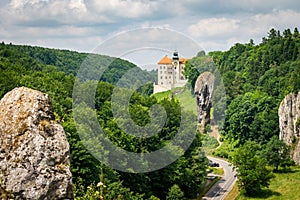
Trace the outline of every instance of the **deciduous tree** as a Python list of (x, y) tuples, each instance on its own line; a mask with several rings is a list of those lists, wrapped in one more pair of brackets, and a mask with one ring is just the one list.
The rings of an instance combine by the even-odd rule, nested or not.
[(270, 170), (267, 169), (267, 161), (263, 158), (258, 155), (259, 145), (252, 141), (247, 141), (246, 143), (237, 149), (233, 156), (232, 160), (233, 164), (237, 167), (237, 171), (238, 181), (239, 190), (244, 190), (247, 195), (254, 195), (260, 192), (263, 187), (268, 187), (271, 179), (273, 176)]

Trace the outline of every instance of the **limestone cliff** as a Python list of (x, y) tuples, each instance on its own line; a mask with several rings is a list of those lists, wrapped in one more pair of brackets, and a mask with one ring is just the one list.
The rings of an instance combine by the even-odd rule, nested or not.
[(214, 87), (214, 79), (215, 79), (213, 74), (209, 72), (205, 72), (201, 74), (200, 74), (196, 81), (194, 89), (194, 94), (196, 95), (197, 109), (198, 117), (199, 129), (201, 133), (203, 133), (205, 128), (210, 122), (210, 112), (212, 105), (212, 95)]
[(0, 189), (1, 199), (6, 199), (10, 198), (17, 199), (73, 199), (72, 186), (72, 176), (69, 168), (70, 164), (70, 154), (69, 147), (63, 127), (55, 122), (51, 102), (48, 95), (32, 89), (21, 87), (8, 92), (0, 101)]
[(300, 164), (300, 145), (299, 141), (300, 133), (299, 129), (300, 129), (300, 96), (300, 91), (297, 95), (295, 94), (290, 94), (285, 97), (281, 103), (279, 109), (278, 113), (279, 117), (280, 135), (279, 137), (288, 144), (292, 147), (292, 155), (291, 155), (294, 161), (298, 164)]

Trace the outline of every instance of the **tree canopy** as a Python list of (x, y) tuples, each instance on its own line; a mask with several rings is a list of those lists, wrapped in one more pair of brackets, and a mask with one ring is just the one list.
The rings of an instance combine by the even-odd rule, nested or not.
[(271, 179), (273, 176), (270, 170), (267, 169), (267, 162), (265, 158), (259, 156), (258, 153), (261, 147), (256, 143), (252, 141), (247, 141), (241, 146), (236, 150), (233, 156), (232, 161), (236, 168), (238, 180), (239, 189), (245, 191), (247, 195), (252, 196), (259, 193), (263, 187), (268, 187)]
[[(0, 97), (15, 87), (24, 86), (39, 90), (50, 95), (54, 109), (56, 118), (62, 125), (66, 133), (71, 150), (71, 169), (73, 177), (75, 199), (153, 199), (158, 198), (163, 199), (168, 196), (182, 198), (182, 197), (195, 198), (205, 180), (207, 159), (201, 153), (202, 139), (198, 134), (189, 149), (176, 161), (165, 168), (152, 172), (140, 174), (122, 172), (110, 168), (97, 160), (85, 146), (78, 133), (78, 128), (86, 128), (75, 123), (72, 107), (72, 101), (84, 100), (85, 103), (95, 104), (82, 112), (82, 116), (88, 120), (90, 111), (95, 112), (98, 122), (114, 145), (129, 151), (138, 153), (155, 151), (169, 143), (178, 131), (182, 114), (179, 102), (175, 98), (159, 100), (149, 95), (152, 93), (152, 82), (141, 87), (135, 78), (119, 80), (129, 71), (140, 75), (142, 79), (151, 80), (144, 72), (128, 61), (101, 55), (93, 55), (71, 51), (7, 44), (1, 43), (0, 48), (0, 71), (1, 77)], [(150, 107), (156, 104), (162, 105), (167, 114), (167, 119), (162, 129), (155, 135), (147, 139), (136, 137), (125, 132), (119, 125), (132, 123), (131, 119), (136, 124), (144, 126), (151, 122)], [(115, 89), (120, 89), (119, 98), (125, 97), (128, 93), (132, 94), (129, 101), (128, 109), (130, 118), (120, 118), (118, 123), (112, 112), (112, 94)], [(90, 55), (90, 64), (96, 63), (107, 68), (102, 75), (100, 82), (93, 75), (100, 70), (92, 66), (87, 72), (88, 77), (92, 77), (96, 79), (86, 80), (76, 76), (80, 67)], [(108, 151), (104, 155), (116, 162), (121, 156)], [(72, 99), (74, 84), (78, 80), (83, 82), (77, 90), (78, 94)], [(92, 89), (90, 85), (96, 85), (95, 99), (90, 94)], [(122, 104), (115, 102), (114, 107), (124, 109)], [(186, 113), (190, 118), (192, 122), (192, 113)], [(186, 129), (187, 137), (192, 130)], [(146, 160), (139, 160), (145, 164), (147, 164)], [(170, 157), (174, 153), (170, 150)], [(101, 147), (99, 143), (97, 147)]]

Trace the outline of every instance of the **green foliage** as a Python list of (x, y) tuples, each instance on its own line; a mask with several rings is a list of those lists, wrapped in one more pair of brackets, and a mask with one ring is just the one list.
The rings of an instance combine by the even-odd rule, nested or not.
[(206, 71), (213, 72), (215, 71), (216, 67), (216, 66), (211, 57), (209, 56), (205, 56), (205, 53), (201, 53), (200, 51), (200, 56), (197, 56), (190, 60), (188, 60), (185, 66), (184, 72), (184, 76), (188, 79), (189, 82), (192, 87), (192, 92), (194, 89), (194, 87), (197, 79), (199, 75)]
[[(267, 37), (263, 38), (262, 44), (255, 45), (253, 41), (246, 44), (236, 44), (227, 51), (223, 52), (218, 51), (209, 53), (221, 74), (222, 80), (224, 84), (226, 92), (226, 98), (219, 100), (217, 104), (213, 105), (215, 111), (221, 110), (227, 105), (225, 123), (220, 126), (225, 139), (230, 141), (231, 145), (238, 147), (250, 139), (262, 144), (268, 143), (272, 136), (279, 134), (279, 123), (277, 111), (280, 103), (285, 96), (292, 92), (297, 94), (300, 89), (300, 56), (299, 52), (300, 44), (300, 35), (296, 27), (293, 34), (289, 29), (284, 30), (282, 34), (274, 29), (270, 30)], [(224, 147), (214, 152), (217, 155), (227, 156), (228, 152), (227, 153)], [(219, 93), (220, 88), (216, 88), (214, 92)], [(214, 117), (219, 116), (214, 113)], [(233, 148), (226, 148), (228, 150)]]
[(278, 171), (279, 166), (283, 167), (284, 169), (289, 166), (293, 164), (293, 162), (290, 157), (290, 146), (287, 145), (284, 141), (280, 140), (279, 139), (277, 136), (273, 136), (269, 142), (263, 146), (263, 148), (261, 152), (261, 156), (267, 160), (268, 165), (274, 167), (274, 171)]
[(268, 187), (270, 183), (270, 180), (274, 177), (272, 173), (267, 168), (267, 161), (263, 158), (258, 155), (258, 153), (260, 146), (256, 143), (252, 141), (248, 141), (236, 150), (233, 156), (232, 161), (236, 167), (238, 180), (237, 179), (238, 185), (240, 190), (244, 191), (247, 195), (251, 196), (255, 195), (259, 193), (263, 187)]
[[(191, 91), (191, 92), (194, 96), (194, 88), (197, 80), (199, 76), (200, 75), (205, 72), (209, 72), (213, 74), (214, 78), (214, 88), (212, 96), (213, 115), (215, 120), (221, 129), (223, 125), (223, 121), (225, 117), (225, 113), (227, 100), (225, 90), (223, 83), (222, 76), (218, 70), (216, 64), (214, 63), (215, 57), (220, 56), (216, 53), (207, 55), (206, 56), (204, 51), (200, 51), (197, 55), (197, 56), (187, 61), (184, 71), (184, 75), (188, 80)], [(193, 108), (194, 111), (196, 111), (196, 108)], [(193, 104), (195, 104), (194, 101)], [(189, 95), (184, 95), (187, 96)]]
[(151, 197), (147, 200), (161, 200), (159, 198), (154, 196), (153, 194), (152, 196), (149, 196)]
[(300, 117), (299, 117), (296, 122), (296, 127), (300, 127)]
[[(118, 83), (118, 79), (129, 70), (134, 69), (135, 65), (126, 61), (105, 56), (85, 54), (64, 50), (49, 49), (37, 47), (10, 45), (1, 44), (0, 45), (0, 97), (15, 87), (24, 86), (39, 90), (49, 94), (54, 108), (56, 119), (64, 127), (71, 150), (71, 169), (73, 177), (75, 199), (144, 199), (157, 197), (165, 199), (170, 188), (176, 183), (187, 196), (195, 197), (201, 186), (205, 181), (206, 171), (206, 158), (202, 156), (201, 151), (202, 142), (199, 134), (186, 153), (168, 167), (154, 172), (141, 174), (133, 174), (116, 171), (100, 163), (86, 148), (78, 134), (77, 130), (85, 130), (89, 127), (74, 123), (72, 108), (72, 103), (81, 101), (88, 105), (88, 109), (81, 109), (82, 115), (81, 117), (92, 123), (90, 112), (95, 112), (99, 123), (107, 135), (114, 144), (126, 150), (134, 152), (149, 152), (157, 150), (169, 143), (177, 133), (180, 125), (182, 112), (178, 101), (174, 98), (166, 98), (159, 101), (154, 97), (149, 95), (152, 91), (152, 82), (140, 88), (139, 83), (134, 79), (129, 80), (125, 79)], [(147, 139), (138, 138), (123, 131), (120, 127), (112, 113), (112, 94), (114, 89), (118, 89), (117, 85), (124, 87), (118, 95), (122, 98), (135, 89), (130, 98), (129, 109), (130, 117), (135, 123), (144, 126), (150, 123), (150, 107), (155, 104), (163, 106), (167, 114), (167, 119), (163, 129), (153, 136)], [(88, 75), (95, 78), (95, 80), (86, 81), (81, 77), (82, 84), (74, 91), (73, 90), (74, 82), (79, 80), (74, 76), (88, 55), (91, 59), (91, 68), (85, 72)], [(100, 82), (93, 76), (100, 71), (96, 68), (95, 63), (105, 66), (110, 65), (104, 73)], [(124, 161), (121, 155), (115, 155), (105, 150), (103, 157), (115, 161)], [(140, 69), (131, 72), (139, 75), (143, 80), (150, 78)], [(182, 141), (196, 131), (186, 128)], [(177, 152), (171, 148), (167, 156), (174, 156)], [(192, 122), (195, 117), (187, 112), (188, 121)], [(90, 94), (93, 89), (96, 89), (95, 99)], [(116, 103), (115, 107), (123, 109), (123, 105)], [(120, 121), (126, 124), (129, 118), (124, 118)], [(96, 144), (94, 148), (101, 148), (101, 144)], [(141, 160), (142, 164), (147, 165), (147, 161)], [(72, 102), (72, 96), (74, 92), (74, 102)]]
[(205, 134), (202, 136), (204, 137), (203, 142), (203, 150), (206, 154), (210, 154), (216, 147), (218, 147), (219, 144), (216, 138)]
[[(142, 174), (136, 174), (120, 173), (125, 185), (133, 191), (140, 193), (145, 193), (146, 197), (153, 195), (160, 198), (165, 198), (168, 190), (173, 184), (179, 185), (187, 196), (191, 198), (195, 197), (200, 189), (200, 187), (205, 181), (207, 159), (202, 156), (201, 145), (202, 144), (200, 136), (197, 134), (195, 139), (188, 150), (185, 152), (184, 156), (180, 157), (177, 161), (162, 169), (150, 173)], [(149, 151), (149, 148), (159, 148), (172, 138), (170, 136), (177, 132), (175, 128), (179, 115), (171, 108), (175, 105), (179, 107), (178, 102), (163, 100), (162, 104), (165, 106), (167, 113), (171, 112), (173, 113), (171, 121), (167, 120), (166, 125), (158, 136), (143, 142), (133, 146), (142, 147), (144, 151)], [(138, 148), (130, 150), (134, 151), (142, 151)], [(125, 144), (134, 144), (134, 140)], [(172, 152), (167, 156), (172, 156)], [(137, 182), (142, 184), (136, 185)]]
[[(118, 81), (128, 70), (135, 69), (141, 79), (147, 80), (151, 81), (152, 86), (153, 80), (147, 76), (149, 74), (140, 69), (135, 65), (125, 60), (102, 55), (82, 53), (66, 50), (61, 50), (38, 47), (35, 47), (23, 45), (6, 45), (2, 43), (0, 46), (0, 63), (6, 67), (8, 67), (6, 64), (18, 66), (18, 71), (23, 70), (46, 71), (47, 69), (63, 72), (68, 75), (76, 75), (80, 67), (85, 69), (88, 61), (88, 67), (87, 74), (92, 74), (97, 75), (101, 70), (104, 74), (100, 77), (95, 77), (96, 80), (100, 80), (111, 83), (116, 84)], [(125, 87), (134, 84), (136, 80), (127, 79), (121, 83)], [(151, 86), (144, 86), (145, 90), (151, 91)], [(4, 64), (1, 60), (5, 61)], [(107, 69), (104, 72), (103, 69)]]
[[(185, 198), (195, 198), (205, 180), (207, 159), (202, 155), (202, 139), (198, 134), (195, 140), (183, 156), (166, 168), (149, 173), (141, 174), (131, 174), (118, 172), (102, 165), (85, 147), (79, 137), (72, 114), (72, 91), (75, 80), (75, 76), (87, 57), (91, 58), (89, 63), (92, 67), (83, 70), (94, 79), (81, 85), (78, 90), (78, 95), (75, 101), (82, 100), (88, 105), (96, 105), (92, 110), (82, 110), (83, 116), (89, 118), (88, 111), (94, 111), (97, 115), (98, 120), (105, 133), (115, 145), (132, 152), (149, 152), (159, 149), (169, 143), (177, 132), (181, 121), (181, 112), (179, 101), (170, 94), (157, 94), (158, 99), (150, 95), (153, 89), (151, 79), (142, 70), (130, 71), (136, 76), (149, 81), (147, 85), (140, 87), (138, 80), (130, 79), (118, 80), (130, 70), (135, 69), (135, 65), (127, 61), (106, 56), (28, 46), (8, 45), (0, 43), (0, 97), (15, 87), (24, 86), (39, 90), (49, 94), (52, 101), (57, 121), (61, 122), (66, 132), (71, 149), (71, 168), (75, 185), (76, 199), (124, 199), (159, 198), (163, 199), (172, 194), (179, 196), (183, 193)], [(217, 79), (214, 95), (213, 113), (215, 120), (223, 119), (226, 113), (225, 123), (219, 124), (223, 129), (222, 134), (225, 139), (223, 146), (214, 152), (218, 156), (230, 158), (234, 147), (240, 147), (233, 156), (233, 160), (238, 168), (240, 187), (248, 193), (259, 192), (262, 187), (268, 186), (271, 176), (265, 164), (273, 165), (275, 169), (286, 164), (286, 147), (271, 137), (278, 134), (278, 118), (277, 113), (278, 105), (285, 95), (291, 92), (297, 93), (300, 89), (300, 34), (296, 28), (293, 33), (288, 29), (281, 33), (273, 28), (263, 40), (261, 44), (255, 45), (253, 41), (246, 44), (236, 44), (226, 52), (210, 52), (208, 57), (204, 52), (199, 52), (196, 57), (186, 63), (185, 75), (193, 86), (199, 74), (205, 71), (216, 72), (216, 67), (221, 74), (216, 74)], [(165, 108), (168, 117), (163, 129), (155, 135), (146, 140), (134, 137), (123, 131), (118, 125), (112, 113), (111, 97), (114, 89), (120, 87), (128, 88), (119, 94), (121, 99), (128, 91), (137, 90), (130, 98), (129, 109), (130, 117), (136, 123), (142, 126), (151, 123), (150, 107), (155, 104), (159, 104)], [(263, 145), (266, 150), (258, 154), (259, 147), (247, 140), (255, 141)], [(110, 159), (122, 159), (106, 151), (104, 157)], [(92, 87), (96, 88), (95, 103), (89, 92)], [(107, 67), (101, 78), (102, 82), (97, 83), (99, 78), (95, 75)], [(190, 101), (178, 94), (178, 99), (182, 98), (185, 103)], [(219, 87), (222, 79), (226, 88)], [(125, 124), (129, 121), (125, 118), (120, 121)], [(191, 122), (194, 117), (188, 115)], [(170, 150), (170, 156), (176, 153)], [(122, 105), (115, 105), (122, 110)], [(192, 130), (185, 130), (187, 135)], [(152, 79), (156, 73), (152, 72)], [(224, 112), (227, 104), (229, 108)]]
[(170, 189), (166, 198), (166, 200), (184, 200), (185, 198), (184, 199), (184, 194), (178, 185), (174, 184), (176, 185), (173, 185)]
[(238, 200), (255, 200), (270, 199), (274, 200), (293, 199), (300, 199), (300, 195), (299, 191), (300, 187), (298, 183), (300, 179), (300, 170), (299, 166), (293, 166), (289, 169), (291, 170), (285, 171), (284, 173), (278, 172), (280, 173), (275, 173), (275, 178), (272, 179), (269, 186), (269, 189), (264, 189), (258, 194), (252, 197), (247, 196), (243, 194), (241, 194), (235, 199)]
[(145, 95), (149, 96), (153, 94), (154, 89), (153, 82), (152, 84), (151, 82), (137, 89), (137, 93), (138, 92)]
[(130, 189), (123, 187), (122, 183), (121, 181), (117, 181), (111, 182), (108, 180), (103, 180), (99, 182), (96, 184), (92, 184), (87, 187), (87, 189), (84, 188), (81, 183), (80, 180), (73, 185), (74, 195), (76, 200), (94, 200), (111, 199), (115, 199), (122, 200), (120, 199), (137, 200), (141, 200), (143, 199), (143, 195), (133, 193)]
[[(218, 64), (218, 68), (221, 72), (228, 96), (231, 100), (240, 95), (257, 89), (262, 90), (272, 96), (280, 102), (284, 95), (294, 91), (299, 90), (299, 77), (297, 72), (299, 69), (299, 54), (300, 38), (297, 31), (292, 34), (289, 29), (285, 30), (283, 37), (278, 30), (271, 29), (268, 38), (264, 38), (262, 43), (258, 45), (242, 44), (237, 44), (228, 51), (224, 52), (218, 52), (210, 54)], [(293, 82), (289, 81), (292, 77)]]
[(235, 148), (236, 144), (233, 142), (229, 143), (231, 142), (229, 140), (225, 140), (222, 144), (223, 145), (219, 147), (221, 148), (215, 149), (212, 153), (212, 155), (222, 158), (230, 159), (232, 156), (232, 154)]
[(278, 119), (277, 108), (276, 104), (273, 99), (273, 98), (264, 93), (259, 92), (251, 93), (249, 92), (239, 96), (232, 101), (228, 107), (226, 112), (227, 118), (225, 124), (225, 134), (227, 138), (231, 140), (238, 141), (236, 145), (242, 144), (249, 139), (257, 142), (262, 143), (269, 140), (273, 135), (277, 135), (279, 133), (278, 124)]

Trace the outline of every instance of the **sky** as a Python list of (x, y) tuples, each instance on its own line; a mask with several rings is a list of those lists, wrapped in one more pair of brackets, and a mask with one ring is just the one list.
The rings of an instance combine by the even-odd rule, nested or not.
[[(300, 5), (299, 0), (189, 0), (85, 0), (0, 0), (0, 40), (6, 43), (22, 44), (72, 50), (83, 52), (94, 52), (116, 56), (123, 57), (140, 65), (146, 65), (155, 64), (158, 59), (166, 54), (171, 55), (174, 50), (178, 51), (180, 56), (191, 57), (201, 50), (207, 52), (219, 50), (227, 50), (236, 43), (247, 43), (252, 38), (256, 44), (261, 42), (262, 37), (266, 36), (271, 28), (283, 31), (284, 29), (289, 28), (293, 31), (295, 27), (300, 28)], [(115, 52), (118, 47), (119, 51)]]

